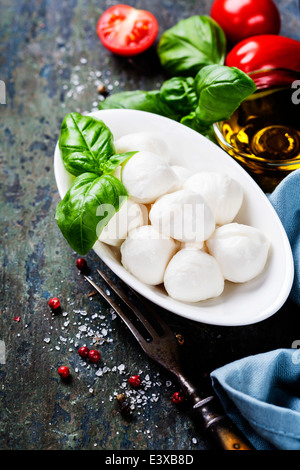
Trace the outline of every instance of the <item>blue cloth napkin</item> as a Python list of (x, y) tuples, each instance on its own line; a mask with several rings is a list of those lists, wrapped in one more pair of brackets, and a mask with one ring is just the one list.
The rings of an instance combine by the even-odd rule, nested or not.
[(213, 387), (228, 415), (237, 425), (257, 450), (300, 450), (300, 349), (281, 349), (247, 357), (229, 364), (213, 371), (211, 375)]
[(290, 297), (294, 302), (300, 305), (300, 169), (291, 173), (286, 177), (283, 180), (269, 197), (271, 203), (275, 209), (284, 227), (290, 242), (293, 254), (294, 261), (295, 275)]
[[(280, 349), (266, 353), (250, 356), (226, 365), (212, 372), (211, 377), (213, 387), (227, 413), (249, 439), (257, 450), (300, 450), (300, 349)], [(296, 304), (300, 305), (300, 170), (296, 170), (284, 179), (269, 197), (270, 201), (280, 218), (290, 241), (294, 259), (295, 275), (290, 297)]]

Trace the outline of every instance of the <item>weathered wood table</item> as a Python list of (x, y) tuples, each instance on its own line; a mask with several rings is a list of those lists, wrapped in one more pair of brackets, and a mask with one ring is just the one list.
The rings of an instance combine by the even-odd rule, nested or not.
[[(107, 0), (2, 0), (0, 7), (0, 79), (6, 83), (6, 105), (0, 104), (1, 192), (1, 294), (0, 339), (6, 348), (6, 364), (0, 364), (0, 449), (69, 450), (75, 449), (92, 450), (205, 450), (214, 448), (191, 421), (184, 406), (176, 407), (170, 400), (177, 387), (173, 380), (147, 358), (118, 318), (100, 297), (87, 295), (92, 291), (75, 267), (76, 255), (65, 242), (54, 220), (55, 209), (59, 199), (53, 172), (53, 154), (61, 123), (65, 113), (73, 111), (84, 112), (96, 109), (99, 101), (97, 87), (101, 81), (110, 93), (126, 90), (158, 88), (164, 78), (155, 55), (155, 48), (135, 60), (118, 58), (104, 49), (96, 36), (96, 22), (101, 13), (114, 2)], [(171, 314), (166, 314), (169, 325), (184, 337), (183, 351), (191, 378), (201, 385), (212, 369), (244, 356), (283, 347), (289, 348), (300, 335), (299, 308), (288, 301), (281, 311), (269, 319), (258, 324), (240, 327), (219, 327), (188, 321)], [(140, 1), (130, 0), (131, 5), (150, 10), (157, 16), (161, 32), (175, 24), (180, 19), (195, 14), (209, 14), (212, 0), (148, 0)], [(298, 2), (294, 0), (277, 0), (283, 19), (282, 34), (300, 39)], [(91, 365), (78, 356), (77, 349), (84, 343), (100, 350), (102, 357), (99, 364)], [(115, 396), (119, 393), (127, 393), (132, 415), (130, 420), (117, 410)], [(48, 306), (49, 297), (60, 297), (63, 312), (54, 316)], [(139, 392), (128, 385), (128, 376), (139, 373), (144, 380)], [(57, 374), (59, 365), (67, 365), (71, 371), (71, 380), (64, 383)], [(101, 263), (96, 255), (91, 251), (86, 259), (93, 270)]]

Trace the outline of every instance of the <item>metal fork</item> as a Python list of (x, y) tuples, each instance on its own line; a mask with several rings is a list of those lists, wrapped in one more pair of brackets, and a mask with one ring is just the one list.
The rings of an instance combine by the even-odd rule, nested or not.
[(180, 361), (179, 345), (174, 333), (170, 328), (146, 301), (132, 289), (131, 290), (143, 307), (139, 309), (134, 302), (130, 300), (129, 296), (119, 289), (104, 273), (97, 269), (99, 275), (124, 304), (124, 308), (120, 307), (105, 291), (94, 282), (89, 275), (83, 274), (85, 278), (108, 303), (120, 317), (134, 336), (146, 354), (175, 377), (182, 389), (186, 398), (190, 402), (193, 418), (199, 420), (202, 427), (221, 450), (254, 450), (253, 447), (229, 418), (223, 414), (222, 407), (215, 396), (201, 393), (190, 381), (183, 372)]

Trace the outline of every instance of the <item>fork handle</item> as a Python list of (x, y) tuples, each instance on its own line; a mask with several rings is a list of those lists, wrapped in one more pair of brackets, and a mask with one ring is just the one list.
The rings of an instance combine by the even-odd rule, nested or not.
[(210, 396), (203, 399), (194, 398), (193, 415), (201, 421), (202, 426), (221, 449), (226, 450), (255, 450), (251, 443), (243, 435), (232, 421), (226, 416), (218, 411), (214, 396)]

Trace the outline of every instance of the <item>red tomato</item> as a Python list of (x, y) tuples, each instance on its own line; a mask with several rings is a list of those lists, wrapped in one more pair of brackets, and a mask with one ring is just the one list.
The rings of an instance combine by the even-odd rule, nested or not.
[(97, 28), (97, 33), (104, 46), (113, 53), (123, 56), (131, 56), (139, 54), (149, 48), (154, 42), (158, 33), (158, 22), (152, 13), (144, 10), (138, 10), (128, 5), (120, 4), (108, 8), (101, 16), (98, 21)]
[(211, 17), (220, 25), (224, 32), (229, 43), (233, 45), (248, 37), (263, 34), (279, 34), (281, 25), (281, 18), (277, 7), (272, 0), (215, 0), (212, 6), (211, 13)]
[(238, 68), (246, 73), (266, 69), (287, 69), (300, 71), (300, 42), (291, 38), (275, 35), (262, 35), (249, 38), (236, 45), (229, 53), (226, 58), (225, 63), (228, 66)]

